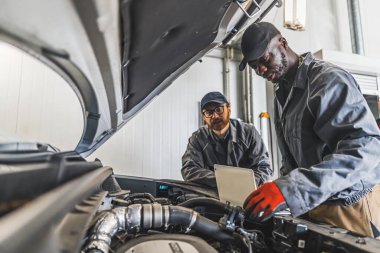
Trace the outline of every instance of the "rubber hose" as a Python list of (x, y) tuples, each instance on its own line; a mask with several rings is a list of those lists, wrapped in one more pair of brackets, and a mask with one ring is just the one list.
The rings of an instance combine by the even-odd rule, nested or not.
[(181, 206), (189, 208), (193, 208), (197, 206), (202, 206), (215, 207), (220, 209), (224, 211), (227, 209), (228, 204), (222, 202), (218, 200), (213, 198), (201, 197), (200, 198), (196, 198), (190, 199), (179, 204), (176, 206)]
[(189, 209), (183, 207), (173, 206), (168, 208), (170, 212), (169, 224), (181, 224), (187, 226), (191, 226), (192, 217), (195, 213), (196, 219), (192, 227), (195, 230), (216, 240), (223, 241), (230, 240), (234, 240), (233, 236), (222, 230), (218, 224), (209, 219), (208, 219)]

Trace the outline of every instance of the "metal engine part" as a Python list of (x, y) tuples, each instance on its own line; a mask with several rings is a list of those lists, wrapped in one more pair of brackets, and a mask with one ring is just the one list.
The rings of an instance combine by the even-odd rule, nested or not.
[(116, 250), (116, 253), (148, 253), (152, 252), (169, 253), (177, 252), (188, 253), (202, 253), (200, 252), (216, 253), (217, 251), (201, 238), (195, 236), (176, 234), (158, 234), (156, 235), (151, 235), (137, 238), (123, 245), (123, 246)]
[(89, 236), (88, 242), (82, 252), (99, 252), (108, 253), (112, 238), (117, 234), (115, 233), (122, 231), (127, 232), (131, 230), (137, 230), (137, 231), (150, 229), (165, 228), (171, 225), (179, 224), (185, 226), (189, 232), (192, 229), (198, 231), (202, 234), (219, 241), (232, 241), (234, 238), (231, 234), (226, 232), (216, 223), (200, 215), (191, 209), (179, 206), (168, 206), (155, 203), (153, 204), (134, 204), (127, 207), (120, 207), (104, 212), (106, 213), (97, 220)]

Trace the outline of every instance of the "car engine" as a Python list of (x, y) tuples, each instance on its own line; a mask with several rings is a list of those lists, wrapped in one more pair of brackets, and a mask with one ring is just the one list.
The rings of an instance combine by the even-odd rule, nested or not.
[[(151, 185), (145, 189), (151, 189), (151, 192), (133, 192), (137, 189), (125, 189), (107, 196), (102, 202), (87, 234), (85, 243), (82, 252), (88, 253), (127, 252), (219, 252), (262, 252), (267, 249), (262, 231), (248, 228), (249, 224), (244, 223), (245, 219), (243, 210), (240, 206), (235, 207), (208, 196), (207, 192), (191, 191), (178, 187), (179, 182), (174, 185), (169, 182), (165, 183), (140, 179), (134, 179), (139, 181), (139, 187)], [(122, 185), (129, 185), (127, 181), (131, 182), (133, 179), (118, 178)]]
[[(102, 253), (113, 252), (117, 253), (174, 252), (190, 253), (205, 252), (243, 253), (260, 252), (314, 252), (335, 253), (358, 252), (378, 252), (379, 241), (350, 232), (346, 230), (326, 225), (313, 223), (304, 219), (291, 217), (288, 212), (277, 213), (274, 217), (265, 222), (257, 223), (246, 218), (243, 209), (239, 206), (235, 206), (219, 201), (216, 192), (197, 185), (175, 180), (161, 180), (122, 176), (116, 176), (113, 180), (117, 182), (116, 190), (109, 192), (107, 196), (102, 199), (82, 244), (82, 253)], [(106, 188), (111, 188), (109, 183)]]

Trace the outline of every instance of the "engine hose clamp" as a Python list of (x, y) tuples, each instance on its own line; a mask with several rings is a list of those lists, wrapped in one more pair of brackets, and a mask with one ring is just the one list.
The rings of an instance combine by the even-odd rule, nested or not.
[(185, 233), (186, 233), (190, 232), (196, 221), (198, 213), (193, 211), (192, 210), (192, 215), (191, 220), (189, 225), (186, 229)]
[(164, 207), (163, 205), (164, 215), (164, 226), (166, 230), (169, 226), (169, 219), (170, 215), (169, 208), (166, 204)]

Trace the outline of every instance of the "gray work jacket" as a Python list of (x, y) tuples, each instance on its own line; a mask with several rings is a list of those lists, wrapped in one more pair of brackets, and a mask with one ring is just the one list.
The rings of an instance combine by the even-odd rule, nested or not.
[(304, 61), (298, 68), (293, 85), (287, 98), (282, 97), (281, 83), (277, 86), (275, 101), (275, 125), (278, 140), (283, 159), (281, 172), (283, 176), (274, 181), (283, 194), (292, 214), (297, 217), (322, 203), (350, 205), (358, 201), (371, 190), (374, 185), (380, 182), (380, 133), (373, 116), (354, 78), (346, 71), (332, 64), (317, 60), (309, 53), (304, 55)]
[(255, 173), (256, 184), (261, 185), (271, 177), (273, 172), (270, 166), (267, 150), (263, 142), (261, 137), (253, 125), (238, 121), (230, 118), (230, 138), (227, 147), (227, 164), (221, 161), (216, 154), (218, 148), (222, 148), (220, 143), (212, 136), (211, 130), (205, 125), (192, 134), (189, 140), (187, 148), (182, 158), (182, 175), (184, 180), (206, 185), (216, 187), (214, 171), (214, 164), (219, 164), (247, 168), (251, 168)]

